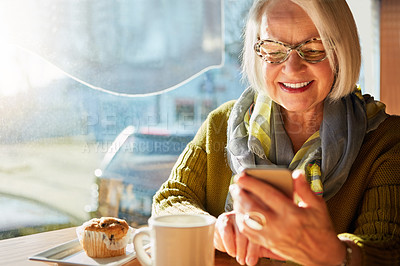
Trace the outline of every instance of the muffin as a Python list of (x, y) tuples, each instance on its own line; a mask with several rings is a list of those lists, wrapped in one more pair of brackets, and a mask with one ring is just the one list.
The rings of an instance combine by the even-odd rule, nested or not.
[(125, 254), (127, 244), (131, 241), (132, 235), (132, 230), (125, 220), (112, 217), (103, 217), (101, 218), (95, 218), (86, 222), (81, 226), (77, 228), (77, 232), (78, 238), (84, 250), (89, 257), (98, 258), (102, 258), (118, 256)]

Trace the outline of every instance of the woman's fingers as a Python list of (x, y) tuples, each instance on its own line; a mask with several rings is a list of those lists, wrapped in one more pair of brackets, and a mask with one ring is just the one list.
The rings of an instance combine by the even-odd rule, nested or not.
[[(251, 265), (255, 265), (258, 261), (259, 256), (260, 258), (260, 246), (254, 243), (249, 241), (247, 237), (243, 234), (241, 230), (239, 230), (239, 226), (236, 226), (236, 248), (237, 252), (236, 259), (239, 264), (244, 265), (244, 264)], [(236, 213), (236, 218), (237, 224), (243, 224), (243, 215), (239, 213)]]
[[(256, 179), (247, 175), (240, 175), (236, 180), (236, 184), (242, 189), (250, 193), (254, 197), (258, 200), (258, 205), (272, 209), (273, 211), (277, 211), (281, 209), (283, 205), (289, 205), (293, 204), (293, 200), (289, 198), (284, 194), (270, 185), (262, 181)], [(236, 200), (235, 199), (234, 195), (231, 196)], [(255, 202), (255, 200), (252, 201)]]
[(261, 254), (260, 253), (260, 246), (252, 242), (249, 242), (247, 246), (247, 253), (245, 261), (247, 265), (253, 265), (257, 264), (259, 258)]
[(304, 170), (295, 170), (292, 174), (293, 179), (294, 191), (297, 196), (301, 199), (301, 202), (299, 202), (299, 206), (302, 207), (313, 206), (319, 203), (317, 203), (318, 199), (314, 193), (311, 189), (309, 184), (306, 179)]
[[(233, 199), (234, 210), (237, 212), (236, 219), (236, 224), (241, 225), (243, 221), (243, 215), (239, 215), (242, 213), (243, 214), (249, 211), (250, 210), (254, 211), (256, 209), (261, 210), (265, 210), (267, 207), (262, 204), (255, 196), (242, 189), (241, 190), (238, 185), (234, 184), (230, 186), (230, 192)], [(240, 230), (243, 231), (243, 228), (239, 227)]]
[(214, 232), (214, 245), (215, 249), (216, 249), (222, 252), (226, 252), (226, 251), (222, 243), (222, 240), (220, 236), (218, 231), (216, 229)]
[(236, 259), (239, 264), (244, 265), (246, 261), (246, 257), (248, 241), (246, 237), (240, 232), (238, 226), (237, 228), (237, 224), (234, 228), (235, 228), (236, 242)]
[(242, 219), (243, 221), (243, 215), (239, 213), (233, 212), (228, 213), (224, 213), (219, 216), (216, 223), (215, 229), (214, 240), (214, 244), (215, 248), (221, 251), (226, 252), (231, 256), (236, 258), (237, 262), (242, 265), (246, 264), (251, 265), (255, 265), (257, 262), (259, 257), (261, 257), (260, 246), (254, 243), (250, 243), (248, 239), (239, 229), (236, 223), (237, 219), (239, 224)]
[[(289, 259), (295, 258), (301, 262), (306, 262), (311, 255), (308, 247), (314, 247), (318, 250), (326, 249), (325, 243), (328, 241), (334, 243), (337, 237), (330, 220), (329, 214), (323, 198), (316, 195), (312, 190), (305, 177), (304, 171), (294, 171), (292, 176), (293, 180), (295, 200), (289, 198), (279, 191), (270, 185), (246, 175), (240, 175), (236, 180), (236, 184), (230, 186), (230, 190), (234, 203), (234, 209), (236, 213), (236, 220), (241, 233), (247, 237), (248, 241), (245, 262), (250, 265), (253, 264), (253, 254), (257, 253), (251, 246), (259, 245), (263, 247), (258, 253), (258, 257), (261, 255), (280, 260), (284, 258)], [(237, 255), (238, 262), (242, 263), (243, 247)], [(297, 205), (297, 200), (301, 201)]]
[[(254, 196), (259, 200), (258, 205), (261, 206), (266, 207), (266, 206), (276, 212), (281, 211), (284, 206), (288, 206), (293, 205), (293, 200), (288, 198), (284, 194), (265, 182), (258, 180), (247, 175), (243, 174), (236, 178), (236, 184), (242, 189), (248, 192), (250, 196)], [(319, 206), (321, 202), (320, 198), (315, 195), (305, 177), (305, 174), (303, 170), (295, 170), (292, 175), (293, 179), (294, 194), (298, 196), (301, 200), (299, 206), (303, 207), (311, 205), (312, 206)], [(239, 189), (236, 189), (236, 195), (239, 195)], [(242, 206), (245, 208), (248, 206)]]
[(214, 243), (216, 249), (228, 253), (231, 257), (236, 257), (236, 237), (234, 215), (233, 213), (222, 213), (218, 218), (215, 227)]

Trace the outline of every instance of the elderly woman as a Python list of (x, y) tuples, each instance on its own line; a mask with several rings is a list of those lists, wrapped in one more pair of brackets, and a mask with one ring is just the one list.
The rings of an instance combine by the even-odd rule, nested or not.
[[(255, 264), (260, 257), (293, 261), (300, 264), (319, 265), (396, 264), (400, 259), (400, 118), (385, 114), (383, 104), (360, 92), (356, 85), (361, 64), (359, 40), (354, 20), (345, 0), (255, 0), (251, 9), (246, 27), (243, 54), (243, 71), (250, 84), (238, 100), (224, 104), (212, 112), (179, 158), (169, 178), (154, 197), (153, 215), (182, 212), (204, 212), (218, 217), (215, 235), (215, 247), (235, 257), (240, 264)], [(293, 171), (294, 198), (289, 198), (271, 186), (242, 173), (243, 168), (255, 165), (284, 165)]]

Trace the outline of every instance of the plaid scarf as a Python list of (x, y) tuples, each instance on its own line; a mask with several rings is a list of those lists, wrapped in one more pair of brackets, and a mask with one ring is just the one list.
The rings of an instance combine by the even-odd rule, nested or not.
[[(365, 134), (377, 128), (382, 121), (387, 117), (384, 104), (376, 101), (369, 95), (362, 95), (358, 86), (352, 94), (344, 97), (338, 101), (325, 100), (323, 121), (319, 130), (312, 135), (294, 155), (291, 141), (285, 130), (280, 110), (280, 106), (274, 102), (266, 95), (257, 94), (250, 88), (245, 90), (234, 106), (228, 121), (227, 140), (227, 155), (231, 170), (234, 174), (238, 174), (246, 167), (253, 167), (257, 165), (283, 165), (292, 170), (301, 169), (305, 171), (312, 190), (318, 195), (322, 195), (326, 201), (337, 193), (346, 180), (355, 159), (362, 144)], [(227, 205), (231, 204), (228, 194)]]

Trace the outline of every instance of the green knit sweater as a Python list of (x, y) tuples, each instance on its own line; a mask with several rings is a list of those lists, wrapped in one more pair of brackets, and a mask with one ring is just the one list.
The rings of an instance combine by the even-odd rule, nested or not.
[[(363, 144), (350, 172), (348, 179), (336, 195), (326, 202), (337, 234), (343, 234), (352, 239), (362, 248), (364, 265), (400, 265), (400, 117), (390, 116), (375, 130), (366, 135)], [(168, 180), (164, 183), (153, 199), (153, 215), (157, 215), (182, 212), (200, 213), (205, 212), (217, 217), (224, 212), (224, 206), (232, 174), (227, 162), (225, 147), (227, 141), (226, 132), (228, 119), (234, 100), (222, 105), (211, 113), (201, 127), (193, 140), (188, 144), (175, 165)]]

